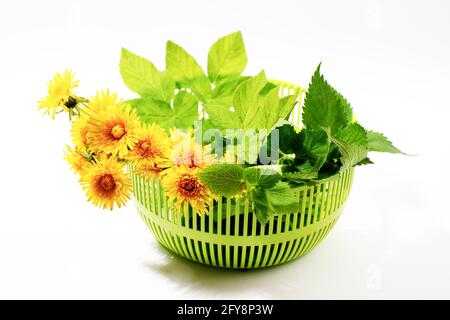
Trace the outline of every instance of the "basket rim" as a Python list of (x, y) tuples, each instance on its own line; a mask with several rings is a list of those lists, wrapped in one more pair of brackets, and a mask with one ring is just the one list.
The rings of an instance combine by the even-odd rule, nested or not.
[(289, 89), (299, 89), (301, 93), (303, 93), (307, 91), (307, 88), (301, 86), (294, 83), (282, 80), (270, 78), (269, 77), (268, 81), (274, 83), (274, 84), (282, 86)]

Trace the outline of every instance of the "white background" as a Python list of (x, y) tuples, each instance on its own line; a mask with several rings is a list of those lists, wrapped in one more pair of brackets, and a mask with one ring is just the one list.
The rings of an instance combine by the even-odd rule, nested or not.
[[(448, 1), (226, 1), (2, 1), (0, 5), (0, 119), (1, 154), (0, 197), (0, 298), (288, 298), (450, 298), (449, 134), (450, 101), (450, 6)], [(98, 89), (110, 88), (126, 98), (133, 97), (122, 82), (118, 70), (120, 48), (125, 47), (150, 59), (163, 69), (165, 41), (169, 38), (182, 45), (205, 66), (208, 48), (217, 38), (237, 30), (243, 31), (249, 60), (246, 74), (254, 74), (264, 67), (268, 76), (306, 85), (318, 62), (323, 61), (322, 72), (350, 100), (362, 125), (386, 133), (401, 149), (418, 156), (372, 155), (376, 165), (358, 169), (352, 192), (340, 221), (326, 239), (307, 256), (284, 266), (258, 271), (226, 271), (202, 266), (177, 258), (160, 247), (141, 221), (132, 203), (125, 208), (111, 212), (98, 209), (87, 203), (75, 177), (62, 159), (65, 142), (69, 142), (69, 122), (64, 116), (55, 121), (43, 117), (36, 109), (38, 99), (46, 93), (46, 84), (55, 72), (72, 67), (81, 81), (79, 94), (90, 96)]]

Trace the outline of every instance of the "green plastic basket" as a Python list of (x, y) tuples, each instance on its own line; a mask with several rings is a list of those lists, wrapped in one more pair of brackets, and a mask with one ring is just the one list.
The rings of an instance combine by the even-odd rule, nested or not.
[[(231, 206), (232, 198), (218, 197), (217, 208), (211, 208), (208, 215), (189, 214), (189, 207), (183, 215), (172, 211), (159, 180), (148, 182), (130, 168), (136, 205), (139, 213), (146, 224), (152, 231), (157, 239), (164, 247), (181, 256), (196, 262), (219, 267), (245, 269), (267, 267), (285, 263), (304, 255), (313, 248), (325, 237), (335, 224), (341, 213), (343, 205), (347, 198), (351, 187), (354, 169), (352, 168), (321, 181), (315, 185), (298, 187), (295, 191), (299, 200), (299, 212), (271, 216), (265, 225), (261, 225), (252, 212), (248, 200), (234, 199), (237, 205)], [(289, 120), (296, 125), (301, 124), (301, 101), (304, 90), (294, 85), (283, 82), (275, 81), (280, 87), (280, 95), (289, 95), (295, 90), (300, 89), (300, 102), (291, 114)]]

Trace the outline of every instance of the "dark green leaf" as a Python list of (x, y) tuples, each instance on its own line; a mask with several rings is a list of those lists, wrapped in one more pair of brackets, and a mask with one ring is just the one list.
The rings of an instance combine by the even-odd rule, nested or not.
[(366, 158), (362, 160), (358, 163), (356, 164), (359, 165), (366, 165), (373, 164), (373, 163), (370, 159), (366, 157)]
[(296, 155), (296, 161), (302, 161), (307, 160), (311, 162), (317, 173), (325, 162), (328, 156), (330, 143), (327, 134), (322, 130), (311, 130), (305, 129), (300, 131), (298, 145), (295, 149), (297, 150)]
[(311, 129), (315, 129), (330, 128), (332, 133), (333, 134), (346, 127), (352, 122), (352, 111), (350, 106), (344, 98), (332, 87), (328, 83), (320, 73), (320, 64), (312, 77), (311, 83), (306, 94), (303, 112), (303, 122), (306, 128)]
[(367, 157), (368, 150), (367, 147), (367, 138), (365, 129), (356, 123), (352, 123), (351, 125), (344, 129), (339, 132), (336, 137), (332, 136), (328, 130), (329, 137), (332, 142), (336, 145), (341, 155), (341, 160), (342, 166), (340, 170), (342, 171), (346, 169), (354, 166)]

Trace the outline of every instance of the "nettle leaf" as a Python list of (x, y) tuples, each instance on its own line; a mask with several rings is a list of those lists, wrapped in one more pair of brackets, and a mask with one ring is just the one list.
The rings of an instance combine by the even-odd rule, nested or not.
[(286, 182), (278, 182), (276, 185), (269, 189), (259, 188), (252, 189), (249, 195), (251, 202), (253, 211), (260, 223), (265, 224), (270, 216), (276, 214), (285, 214), (297, 211), (298, 209), (298, 198)]
[(179, 87), (191, 89), (197, 96), (198, 94), (200, 100), (205, 101), (207, 97), (211, 94), (211, 87), (210, 82), (201, 67), (191, 55), (186, 52), (183, 48), (171, 41), (168, 41), (166, 47), (166, 67), (168, 72), (176, 82)]
[(320, 64), (314, 74), (305, 97), (305, 101), (303, 109), (303, 122), (306, 128), (313, 129), (330, 128), (333, 134), (346, 127), (352, 122), (352, 111), (350, 106), (346, 100), (332, 87), (328, 83), (320, 72)]
[(298, 209), (298, 198), (293, 191), (286, 182), (278, 182), (276, 186), (266, 191), (267, 199), (272, 212), (279, 214), (285, 214), (289, 213), (294, 212)]
[(367, 156), (366, 158), (362, 160), (358, 163), (357, 162), (358, 167), (360, 165), (365, 165), (374, 164)]
[(370, 151), (382, 152), (395, 153), (406, 154), (393, 145), (391, 141), (381, 133), (376, 132), (372, 131), (367, 131), (368, 149)]
[(198, 99), (190, 93), (185, 91), (179, 91), (173, 101), (173, 108), (166, 102), (152, 99), (151, 97), (144, 97), (130, 101), (131, 105), (136, 109), (141, 120), (146, 123), (156, 123), (167, 130), (174, 127), (179, 128), (188, 128), (193, 126), (194, 121), (198, 119)]
[(315, 165), (313, 165), (308, 161), (307, 161), (302, 164), (294, 167), (286, 167), (289, 169), (295, 171), (289, 171), (283, 172), (283, 178), (285, 178), (291, 181), (302, 182), (306, 180), (313, 180), (318, 178), (318, 171)]
[(251, 185), (259, 187), (265, 189), (269, 189), (275, 186), (281, 179), (281, 175), (277, 172), (275, 170), (269, 169), (262, 167), (256, 166), (245, 168), (243, 177), (247, 185)]
[(213, 193), (217, 195), (229, 197), (234, 196), (240, 193), (243, 189), (243, 172), (244, 170), (242, 166), (237, 164), (216, 164), (206, 168), (198, 174), (201, 181), (208, 186), (208, 187)]
[(321, 130), (311, 130), (305, 129), (300, 131), (299, 136), (298, 145), (296, 149), (296, 159), (307, 160), (311, 162), (317, 174), (327, 159), (329, 153), (330, 145), (330, 141), (325, 131)]
[(120, 72), (125, 83), (129, 89), (143, 96), (149, 96), (156, 100), (159, 100), (168, 102), (174, 97), (175, 84), (169, 75), (164, 72), (158, 71), (152, 62), (131, 52), (124, 48), (122, 49), (120, 64)]
[(255, 190), (251, 196), (250, 195), (251, 200), (252, 208), (253, 213), (256, 215), (258, 221), (262, 224), (268, 223), (267, 222), (269, 218), (272, 213), (267, 199), (267, 195), (265, 191), (263, 190)]
[(294, 154), (298, 150), (299, 146), (299, 135), (292, 124), (287, 123), (274, 128), (271, 132), (268, 138), (268, 147), (271, 148), (272, 144), (272, 139), (275, 134), (275, 129), (278, 133), (278, 146), (280, 151), (285, 154)]
[(218, 41), (213, 44), (209, 51), (208, 58), (208, 75), (211, 82), (222, 81), (231, 78), (239, 77), (245, 68), (247, 63), (247, 57), (241, 32), (235, 32), (219, 39)]
[(330, 134), (330, 130), (327, 130), (328, 135), (330, 140), (336, 145), (341, 155), (341, 161), (342, 165), (340, 169), (342, 171), (348, 168), (352, 167), (356, 165), (367, 157), (368, 152), (367, 143), (367, 138), (365, 129), (357, 123), (352, 123), (351, 125), (344, 129), (339, 132), (335, 137)]

